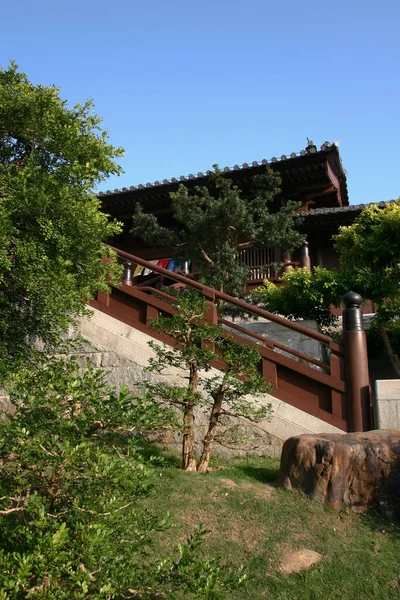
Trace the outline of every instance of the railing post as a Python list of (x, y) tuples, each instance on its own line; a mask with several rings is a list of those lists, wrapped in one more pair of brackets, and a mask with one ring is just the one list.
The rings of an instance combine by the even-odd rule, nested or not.
[(132, 262), (128, 260), (127, 260), (123, 262), (124, 269), (122, 277), (122, 283), (126, 285), (131, 286), (133, 285), (132, 276)]
[(292, 266), (292, 261), (291, 252), (286, 250), (284, 250), (282, 254), (283, 258), (283, 272), (286, 273), (289, 271), (290, 266)]
[(348, 415), (349, 431), (367, 431), (370, 427), (370, 386), (366, 335), (364, 330), (363, 317), (360, 306), (362, 300), (359, 294), (350, 291), (341, 298), (345, 306), (343, 313), (343, 339), (346, 379), (346, 400)]
[(305, 240), (301, 248), (300, 261), (301, 268), (302, 267), (307, 269), (310, 274), (311, 272), (311, 263), (309, 253), (309, 244), (307, 240)]

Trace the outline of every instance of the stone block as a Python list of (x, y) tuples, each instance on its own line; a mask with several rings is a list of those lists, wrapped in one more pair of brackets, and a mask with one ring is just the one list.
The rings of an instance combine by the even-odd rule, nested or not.
[(400, 379), (396, 379), (394, 380), (377, 380), (375, 384), (375, 415), (376, 425), (379, 429), (394, 428), (400, 428)]

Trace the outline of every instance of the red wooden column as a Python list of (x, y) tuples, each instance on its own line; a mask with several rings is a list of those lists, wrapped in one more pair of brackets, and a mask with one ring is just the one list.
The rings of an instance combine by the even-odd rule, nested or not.
[(343, 339), (346, 377), (346, 398), (348, 411), (349, 431), (366, 431), (370, 429), (370, 385), (366, 336), (363, 323), (363, 316), (360, 308), (362, 300), (359, 294), (350, 291), (343, 296), (342, 300), (345, 306), (343, 313)]

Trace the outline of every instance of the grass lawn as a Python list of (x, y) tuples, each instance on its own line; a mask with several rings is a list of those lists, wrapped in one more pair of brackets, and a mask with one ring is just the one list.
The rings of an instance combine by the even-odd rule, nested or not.
[[(239, 588), (231, 595), (229, 600), (268, 598), (272, 600), (325, 600), (400, 599), (400, 525), (386, 517), (377, 515), (359, 515), (348, 512), (337, 513), (310, 500), (300, 492), (290, 492), (276, 488), (279, 460), (267, 457), (252, 458), (213, 463), (213, 471), (205, 475), (181, 472), (174, 459), (167, 460), (165, 467), (157, 469), (157, 496), (145, 500), (146, 507), (161, 516), (170, 511), (172, 526), (167, 532), (161, 533), (158, 542), (160, 548), (170, 550), (177, 542), (183, 541), (201, 522), (208, 531), (202, 551), (205, 555), (219, 555), (237, 565), (243, 564), (250, 579), (245, 586)], [(298, 573), (286, 574), (281, 571), (282, 561), (287, 552), (304, 548), (317, 552), (323, 557), (319, 563)]]

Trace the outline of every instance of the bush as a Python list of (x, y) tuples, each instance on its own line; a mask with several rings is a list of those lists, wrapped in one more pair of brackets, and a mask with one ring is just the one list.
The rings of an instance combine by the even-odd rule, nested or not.
[(38, 598), (45, 600), (177, 597), (198, 598), (222, 598), (224, 590), (245, 579), (242, 574), (220, 564), (219, 560), (198, 559), (195, 555), (204, 532), (198, 531), (177, 551), (177, 556), (149, 560), (148, 549), (154, 532), (167, 528), (167, 520), (159, 521), (140, 507), (140, 499), (153, 492), (151, 459), (145, 463), (134, 435), (138, 429), (170, 426), (173, 421), (172, 413), (142, 398), (131, 397), (125, 388), (119, 391), (107, 389), (103, 374), (89, 366), (85, 372), (80, 372), (77, 359), (63, 360), (49, 359), (37, 353), (35, 359), (8, 383), (8, 389), (15, 412), (0, 420), (0, 461), (1, 491), (0, 506), (2, 547), (0, 551), (0, 600)]
[[(383, 356), (387, 356), (386, 348), (383, 342), (380, 330), (379, 320), (375, 318), (371, 323), (366, 331), (367, 335), (368, 349), (368, 354), (370, 358), (379, 358)], [(400, 319), (392, 319), (386, 323), (386, 328), (391, 345), (395, 354), (400, 355)]]
[(306, 268), (296, 269), (291, 268), (279, 280), (281, 285), (275, 285), (267, 280), (251, 294), (251, 302), (271, 312), (286, 316), (289, 320), (308, 319), (315, 320), (322, 330), (336, 324), (337, 318), (331, 314), (331, 304), (338, 305), (343, 294), (347, 291), (346, 284), (341, 278), (337, 271), (315, 267), (311, 274)]

